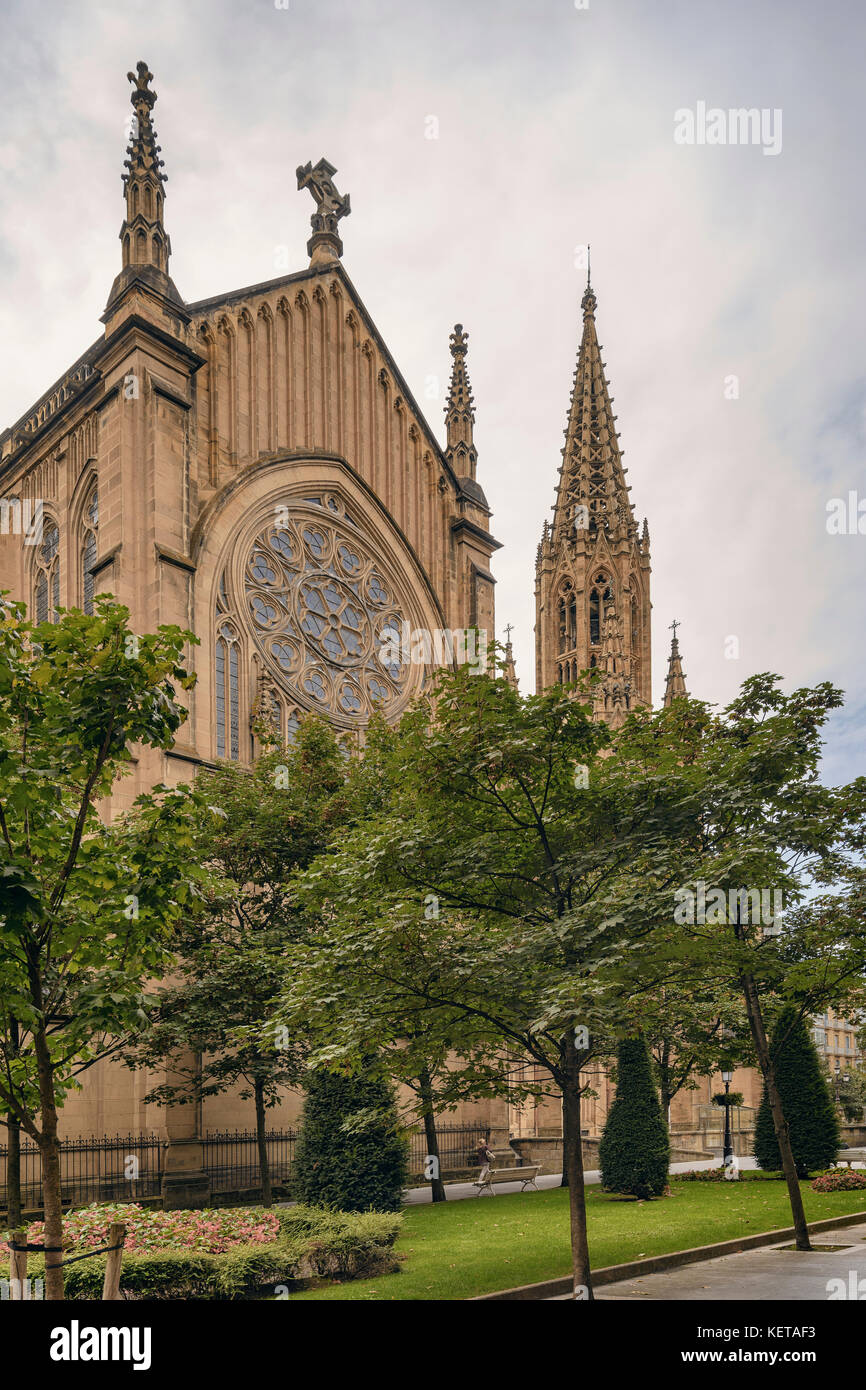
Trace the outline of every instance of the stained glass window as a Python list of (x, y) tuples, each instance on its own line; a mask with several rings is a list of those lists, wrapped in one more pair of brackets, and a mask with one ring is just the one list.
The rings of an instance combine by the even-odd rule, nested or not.
[[(400, 577), (389, 568), (390, 555), (379, 557), (335, 493), (294, 498), (274, 508), (272, 518), (248, 535), (219, 578), (214, 613), (215, 751), (218, 758), (240, 758), (242, 712), (248, 709), (252, 751), (257, 747), (255, 721), (263, 714), (264, 691), (277, 689), (277, 697), (271, 696), (273, 721), (291, 742), (306, 711), (315, 711), (345, 729), (360, 731), (376, 708), (390, 716), (405, 705), (411, 691), (422, 687), (424, 664), (412, 664)], [(243, 694), (253, 672), (245, 666), (242, 632), (248, 633), (251, 654), (262, 662), (255, 684), (259, 693)]]
[(297, 698), (301, 707), (332, 715), (342, 725), (365, 723), (374, 707), (390, 709), (407, 690), (411, 666), (394, 652), (405, 626), (402, 606), (396, 598), (396, 589), (336, 498), (328, 493), (322, 498), (301, 498), (277, 509), (282, 522), (263, 528), (248, 547), (243, 572), (243, 607), (253, 640), (282, 689)]
[(48, 520), (44, 525), (42, 542), (37, 552), (36, 569), (34, 579), (34, 605), (36, 622), (57, 621), (60, 602), (60, 534), (57, 524)]
[(239, 650), (236, 634), (228, 623), (222, 623), (219, 628), (215, 645), (215, 685), (216, 749), (218, 757), (238, 760), (240, 755), (240, 712)]
[(83, 514), (85, 527), (81, 551), (82, 609), (87, 614), (92, 614), (95, 594), (95, 577), (94, 570), (97, 558), (97, 533), (99, 520), (98, 486), (94, 483), (86, 500)]
[(40, 571), (37, 576), (35, 590), (36, 623), (41, 623), (47, 621), (48, 615), (48, 581), (44, 571)]

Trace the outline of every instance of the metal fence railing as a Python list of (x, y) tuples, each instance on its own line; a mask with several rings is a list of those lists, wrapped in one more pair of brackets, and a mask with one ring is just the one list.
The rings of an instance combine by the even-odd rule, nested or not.
[[(165, 1163), (166, 1142), (154, 1132), (64, 1140), (61, 1145), (61, 1182), (64, 1207), (98, 1201), (131, 1201), (160, 1195)], [(208, 1131), (202, 1140), (203, 1163), (213, 1193), (240, 1192), (260, 1186), (259, 1160), (255, 1131), (251, 1130)], [(488, 1128), (478, 1124), (439, 1123), (437, 1132), (441, 1172), (475, 1167), (478, 1142), (488, 1137)], [(299, 1131), (293, 1128), (267, 1130), (266, 1141), (272, 1180), (277, 1187), (286, 1183), (293, 1163)], [(21, 1194), (23, 1207), (31, 1209), (42, 1206), (41, 1158), (38, 1149), (30, 1140), (21, 1139)], [(413, 1178), (423, 1178), (428, 1147), (424, 1130), (411, 1132), (409, 1168)], [(0, 1210), (6, 1207), (8, 1148), (0, 1143)]]
[[(488, 1138), (489, 1128), (478, 1124), (437, 1124), (436, 1129), (439, 1153), (440, 1171), (470, 1168), (478, 1165), (474, 1152), (481, 1140)], [(411, 1134), (410, 1170), (413, 1175), (423, 1175), (428, 1147), (424, 1130)]]
[[(65, 1206), (80, 1205), (95, 1201), (123, 1200), (134, 1201), (141, 1197), (159, 1195), (161, 1185), (164, 1146), (162, 1140), (152, 1132), (111, 1136), (94, 1136), (62, 1142), (60, 1152), (62, 1200)], [(22, 1205), (27, 1208), (41, 1207), (42, 1201), (41, 1157), (38, 1149), (30, 1140), (21, 1140), (21, 1187)], [(8, 1148), (0, 1143), (0, 1207), (6, 1207)]]
[[(210, 1179), (212, 1192), (240, 1191), (260, 1186), (260, 1170), (256, 1134), (249, 1130), (208, 1131), (203, 1140), (203, 1166)], [(277, 1186), (287, 1178), (293, 1161), (298, 1130), (288, 1129), (266, 1130), (266, 1144), (272, 1182)]]

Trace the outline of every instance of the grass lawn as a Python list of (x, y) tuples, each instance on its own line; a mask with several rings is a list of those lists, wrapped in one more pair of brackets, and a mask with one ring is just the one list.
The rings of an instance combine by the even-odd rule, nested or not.
[[(570, 1272), (567, 1192), (561, 1188), (405, 1208), (402, 1232), (395, 1248), (402, 1261), (401, 1272), (342, 1284), (334, 1283), (291, 1296), (295, 1300), (458, 1300), (512, 1286), (563, 1276)], [(598, 1268), (632, 1259), (698, 1246), (792, 1224), (784, 1182), (755, 1181), (721, 1185), (671, 1182), (673, 1196), (647, 1203), (625, 1200), (593, 1188), (586, 1189), (591, 1263)], [(866, 1191), (818, 1194), (802, 1183), (807, 1220), (813, 1221), (866, 1209)]]

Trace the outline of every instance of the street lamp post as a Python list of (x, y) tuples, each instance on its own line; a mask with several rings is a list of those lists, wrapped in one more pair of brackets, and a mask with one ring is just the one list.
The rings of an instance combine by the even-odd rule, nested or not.
[(725, 1115), (723, 1166), (727, 1168), (733, 1160), (733, 1152), (729, 1098), (730, 1086), (733, 1076), (732, 1071), (722, 1071), (721, 1075), (725, 1090), (725, 1103), (724, 1107)]

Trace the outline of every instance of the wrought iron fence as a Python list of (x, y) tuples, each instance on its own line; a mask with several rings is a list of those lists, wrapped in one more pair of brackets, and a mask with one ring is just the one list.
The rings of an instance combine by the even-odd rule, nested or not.
[[(437, 1124), (436, 1129), (439, 1153), (440, 1171), (477, 1167), (477, 1159), (474, 1152), (482, 1139), (488, 1139), (489, 1128), (478, 1124)], [(429, 1151), (424, 1130), (411, 1134), (410, 1169), (413, 1175), (424, 1174), (425, 1158)]]
[[(96, 1201), (133, 1200), (160, 1195), (164, 1164), (165, 1143), (155, 1132), (66, 1140), (61, 1143), (61, 1184), (64, 1207)], [(208, 1131), (202, 1141), (204, 1171), (209, 1175), (212, 1193), (240, 1192), (261, 1185), (255, 1130), (228, 1131)], [(489, 1130), (480, 1124), (441, 1124), (436, 1124), (441, 1171), (470, 1168), (476, 1165), (475, 1150)], [(299, 1131), (289, 1128), (267, 1130), (266, 1143), (273, 1184), (282, 1185), (290, 1175)], [(21, 1174), (22, 1204), (26, 1209), (42, 1206), (41, 1158), (37, 1147), (28, 1140), (21, 1140)], [(410, 1134), (410, 1173), (415, 1177), (423, 1177), (428, 1146), (423, 1129)], [(6, 1207), (8, 1148), (0, 1143), (0, 1210)]]
[[(161, 1189), (163, 1144), (157, 1135), (149, 1133), (93, 1137), (62, 1141), (60, 1149), (61, 1189), (64, 1206), (78, 1205), (99, 1200), (119, 1200), (134, 1201), (141, 1197), (158, 1195)], [(28, 1140), (21, 1140), (21, 1187), (22, 1205), (26, 1208), (42, 1207), (41, 1157), (38, 1148)], [(7, 1181), (8, 1147), (0, 1144), (0, 1208), (7, 1205)]]
[[(260, 1186), (260, 1170), (255, 1130), (236, 1131), (208, 1131), (202, 1142), (203, 1152), (203, 1166), (210, 1179), (212, 1192), (240, 1191)], [(290, 1129), (266, 1130), (266, 1144), (272, 1183), (277, 1185), (285, 1181), (292, 1165), (298, 1131)]]

